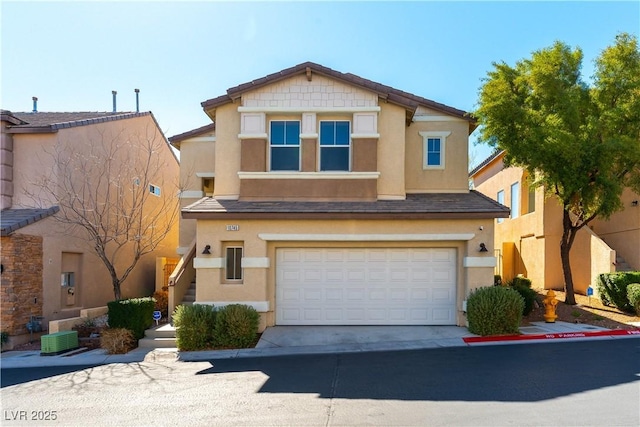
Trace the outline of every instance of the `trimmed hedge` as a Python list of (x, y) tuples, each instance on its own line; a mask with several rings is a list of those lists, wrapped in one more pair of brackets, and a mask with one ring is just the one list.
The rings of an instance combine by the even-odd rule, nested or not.
[(530, 314), (534, 307), (534, 303), (537, 296), (537, 292), (535, 290), (531, 289), (532, 283), (530, 279), (523, 277), (516, 277), (508, 282), (507, 286), (515, 290), (521, 295), (524, 300), (523, 316)]
[(155, 306), (155, 300), (150, 297), (137, 298), (107, 302), (108, 310), (108, 323), (110, 328), (124, 328), (132, 331), (136, 340), (143, 338), (145, 330), (152, 326), (153, 320), (153, 313)]
[(596, 284), (602, 303), (607, 306), (613, 306), (623, 311), (631, 313), (635, 311), (627, 296), (627, 288), (631, 283), (640, 283), (640, 272), (619, 272), (615, 273), (608, 273), (600, 274), (597, 279)]
[(640, 283), (632, 283), (627, 286), (627, 297), (632, 307), (634, 308), (637, 315), (640, 316)]
[(491, 335), (512, 334), (518, 334), (524, 308), (524, 300), (517, 291), (507, 287), (497, 286), (479, 288), (471, 292), (467, 300), (467, 317), (469, 325), (468, 329), (472, 333), (483, 336)]
[(252, 307), (240, 304), (230, 304), (218, 310), (215, 326), (215, 332), (214, 341), (217, 346), (227, 348), (246, 348), (251, 346), (256, 340), (260, 317), (257, 311)]
[(193, 305), (181, 305), (177, 306), (172, 317), (174, 326), (176, 327), (176, 343), (179, 350), (184, 351), (195, 351), (213, 348), (214, 344), (214, 333), (216, 322), (217, 312), (212, 305), (195, 304)]

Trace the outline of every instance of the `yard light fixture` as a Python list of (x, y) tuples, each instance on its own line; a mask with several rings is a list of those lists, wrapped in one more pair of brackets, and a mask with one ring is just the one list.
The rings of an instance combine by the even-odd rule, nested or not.
[(480, 243), (480, 247), (479, 252), (488, 252), (488, 248), (487, 250), (485, 243)]
[(210, 245), (206, 245), (202, 253), (203, 254), (210, 255), (211, 253), (210, 248), (211, 250), (211, 246)]

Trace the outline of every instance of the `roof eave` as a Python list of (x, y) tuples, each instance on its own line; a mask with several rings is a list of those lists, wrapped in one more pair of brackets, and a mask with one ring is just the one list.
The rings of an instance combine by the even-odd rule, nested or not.
[(188, 211), (182, 210), (182, 219), (222, 219), (227, 220), (232, 219), (241, 220), (239, 219), (250, 220), (260, 219), (279, 220), (323, 220), (376, 219), (392, 220), (397, 219), (415, 220), (452, 219), (484, 219), (509, 218), (509, 212), (501, 211), (451, 212), (339, 212), (222, 212), (200, 211)]

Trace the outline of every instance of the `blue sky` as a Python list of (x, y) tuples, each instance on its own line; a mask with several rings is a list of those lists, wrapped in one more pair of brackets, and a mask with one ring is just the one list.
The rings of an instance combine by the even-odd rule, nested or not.
[[(309, 60), (343, 72), (348, 72), (467, 111), (476, 108), (478, 88), (494, 60), (512, 64), (559, 39), (584, 51), (583, 73), (587, 78), (593, 73), (593, 60), (621, 32), (640, 34), (640, 1), (608, 2), (233, 2), (196, 1), (192, 2), (16, 2), (3, 0), (1, 6), (1, 107), (14, 111), (32, 111), (32, 95), (39, 98), (39, 111), (112, 111), (111, 90), (118, 90), (118, 111), (135, 111), (135, 87), (140, 89), (140, 110), (152, 110), (167, 137), (210, 123), (199, 102), (224, 94), (228, 88)], [(488, 147), (469, 146), (476, 164), (489, 154)]]

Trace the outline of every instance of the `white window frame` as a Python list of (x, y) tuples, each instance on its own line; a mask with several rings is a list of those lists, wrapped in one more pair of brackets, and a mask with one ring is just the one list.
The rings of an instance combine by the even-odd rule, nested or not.
[(157, 197), (160, 197), (161, 195), (161, 187), (153, 184), (149, 184), (148, 188), (150, 193), (151, 194)]
[(510, 205), (511, 207), (511, 219), (519, 218), (520, 214), (520, 182), (516, 182), (512, 184), (510, 188), (511, 194), (510, 193), (511, 198)]
[[(351, 135), (353, 128), (353, 124), (351, 120), (345, 119), (337, 119), (331, 120), (327, 119), (325, 120), (320, 120), (318, 127), (317, 155), (317, 170), (323, 173), (348, 172), (352, 172), (352, 162), (353, 148), (352, 150), (353, 141)], [(321, 130), (323, 122), (329, 122), (334, 123), (341, 122), (345, 122), (349, 123), (349, 141), (348, 145), (335, 145), (331, 146), (325, 145), (326, 146), (321, 145)], [(324, 171), (321, 167), (322, 155), (322, 148), (348, 148), (348, 169), (343, 171), (332, 170), (328, 170)]]
[[(302, 167), (302, 143), (300, 135), (302, 135), (302, 124), (301, 120), (293, 119), (274, 119), (269, 121), (268, 132), (269, 130), (268, 139), (268, 147), (269, 171), (277, 173), (291, 173), (300, 172)], [(271, 164), (272, 162), (272, 147), (278, 147), (282, 148), (285, 147), (297, 147), (293, 145), (282, 145), (278, 144), (273, 146), (271, 135), (273, 122), (296, 122), (299, 124), (298, 151), (298, 170), (272, 170)]]
[[(423, 170), (432, 170), (445, 169), (446, 138), (452, 133), (449, 131), (422, 131), (418, 133), (423, 137), (423, 157), (422, 155)], [(436, 138), (440, 139), (440, 165), (428, 165), (428, 140), (431, 139), (436, 139)]]
[[(225, 246), (224, 251), (225, 256), (224, 269), (224, 275), (225, 283), (241, 284), (243, 281), (244, 274), (242, 266), (242, 259), (244, 255), (244, 249), (242, 245), (235, 244), (232, 244)], [(234, 251), (234, 259), (240, 266), (240, 277), (229, 277), (230, 272), (228, 268), (228, 253), (230, 249)], [(240, 252), (240, 256), (237, 260), (236, 252), (239, 248)], [(232, 274), (235, 274), (235, 269), (234, 267)]]
[[(496, 201), (501, 204), (504, 205), (504, 190), (502, 189), (498, 191), (496, 197)], [(504, 222), (504, 218), (497, 218), (497, 223), (501, 223)]]

